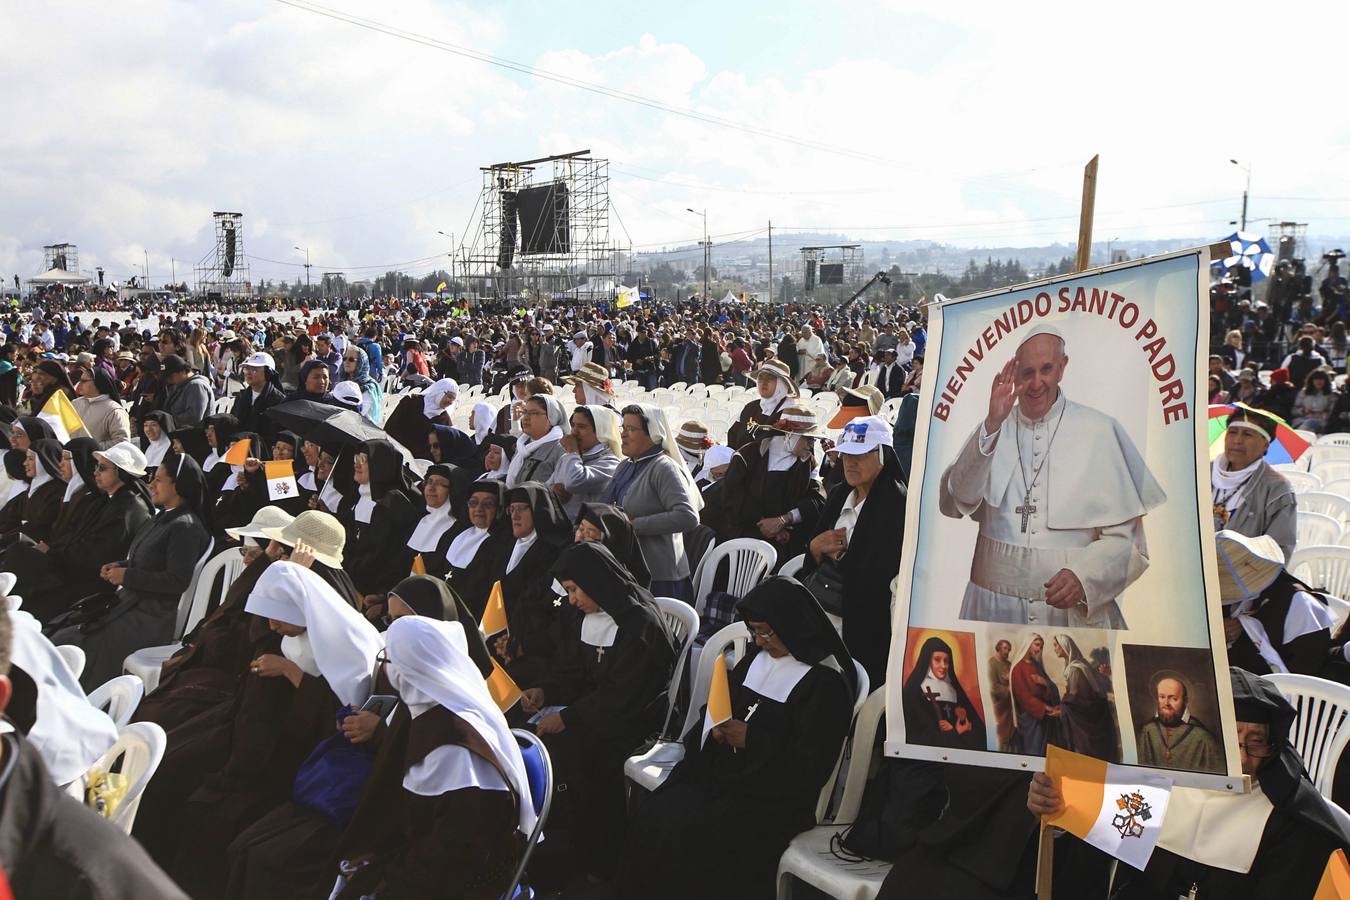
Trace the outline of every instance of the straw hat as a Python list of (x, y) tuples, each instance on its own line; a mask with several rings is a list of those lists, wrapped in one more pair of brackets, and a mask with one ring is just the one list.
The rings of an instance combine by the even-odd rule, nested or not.
[(612, 397), (615, 395), (608, 373), (604, 367), (594, 362), (587, 362), (574, 374), (563, 378), (563, 382), (567, 384), (583, 383)]
[(258, 538), (266, 537), (266, 529), (282, 530), (294, 521), (294, 517), (277, 506), (267, 505), (260, 508), (249, 523), (239, 527), (225, 529), (227, 535), (237, 540), (247, 537)]
[(827, 427), (835, 429), (844, 427), (848, 422), (860, 417), (878, 415), (885, 397), (875, 385), (865, 384), (845, 391), (841, 401), (841, 406), (835, 415), (829, 422)]
[(776, 359), (768, 359), (750, 375), (757, 380), (762, 375), (771, 375), (783, 381), (788, 388), (789, 394), (794, 397), (799, 396), (798, 387), (786, 363)]
[(334, 569), (342, 567), (342, 555), (345, 542), (345, 530), (337, 518), (328, 513), (310, 509), (302, 513), (282, 528), (262, 528), (262, 536), (293, 548), (302, 541), (311, 548), (315, 559)]
[(826, 437), (826, 433), (820, 428), (818, 419), (814, 411), (806, 406), (798, 405), (790, 405), (781, 410), (778, 420), (770, 425), (762, 426), (763, 429), (788, 434), (793, 434), (806, 437), (819, 438)]
[(702, 453), (712, 446), (712, 442), (708, 435), (708, 429), (704, 424), (691, 420), (683, 423), (680, 427), (675, 439), (677, 445), (694, 453)]
[(1285, 561), (1283, 552), (1276, 540), (1268, 534), (1250, 537), (1229, 529), (1216, 533), (1216, 543), (1221, 600), (1223, 604), (1232, 604), (1258, 595), (1271, 585), (1283, 569)]

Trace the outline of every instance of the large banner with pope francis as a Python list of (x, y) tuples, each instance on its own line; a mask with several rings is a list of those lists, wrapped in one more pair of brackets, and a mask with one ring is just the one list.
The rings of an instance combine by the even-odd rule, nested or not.
[(896, 584), (887, 698), (888, 755), (1037, 771), (1050, 744), (1113, 763), (1163, 770), (1181, 784), (1242, 789), (1214, 551), (1207, 431), (1208, 247), (949, 301), (933, 307), (909, 489), (903, 557)]

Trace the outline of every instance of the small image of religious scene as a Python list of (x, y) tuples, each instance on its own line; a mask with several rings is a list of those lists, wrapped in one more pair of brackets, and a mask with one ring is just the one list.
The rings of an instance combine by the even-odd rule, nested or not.
[(982, 751), (988, 749), (982, 702), (980, 696), (974, 633), (917, 628), (909, 628), (906, 648), (902, 700), (907, 742), (915, 744)]
[(1123, 645), (1121, 649), (1128, 683), (1130, 718), (1136, 734), (1136, 764), (1201, 772), (1225, 772), (1225, 759), (1212, 657), (1208, 649)]
[(990, 629), (987, 637), (992, 651), (988, 659), (989, 679), (1000, 750), (1043, 757), (1049, 744), (1114, 763), (1122, 757), (1116, 717), (1108, 634), (1105, 630)]

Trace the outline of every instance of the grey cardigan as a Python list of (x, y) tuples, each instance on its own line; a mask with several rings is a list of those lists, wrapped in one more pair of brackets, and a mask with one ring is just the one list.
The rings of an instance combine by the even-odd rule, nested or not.
[(1290, 558), (1297, 542), (1297, 502), (1292, 486), (1281, 474), (1264, 462), (1244, 491), (1240, 504), (1232, 513), (1227, 523), (1227, 528), (1249, 537), (1267, 534), (1274, 538), (1284, 552), (1286, 563)]
[(508, 490), (526, 482), (535, 482), (548, 483), (563, 453), (561, 441), (553, 441), (531, 452), (527, 451), (530, 455), (521, 465), (518, 478), (513, 481), (508, 479), (505, 483)]
[(615, 468), (614, 479), (634, 465), (640, 466), (620, 505), (632, 521), (633, 530), (643, 551), (653, 581), (677, 581), (690, 576), (691, 572), (683, 541), (683, 534), (697, 525), (699, 521), (687, 482), (677, 467), (678, 463), (662, 453), (641, 462), (625, 459)]
[(575, 519), (582, 503), (602, 501), (621, 459), (603, 444), (596, 444), (592, 449), (584, 453), (563, 453), (549, 481), (566, 487), (570, 495), (563, 505), (570, 518)]

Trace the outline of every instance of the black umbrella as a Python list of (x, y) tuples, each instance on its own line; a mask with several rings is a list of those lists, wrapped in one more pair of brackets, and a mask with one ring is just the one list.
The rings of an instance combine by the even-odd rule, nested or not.
[(388, 434), (352, 409), (302, 399), (283, 402), (269, 409), (264, 414), (283, 429), (292, 431), (316, 443), (336, 443), (352, 445), (375, 439), (388, 439)]

